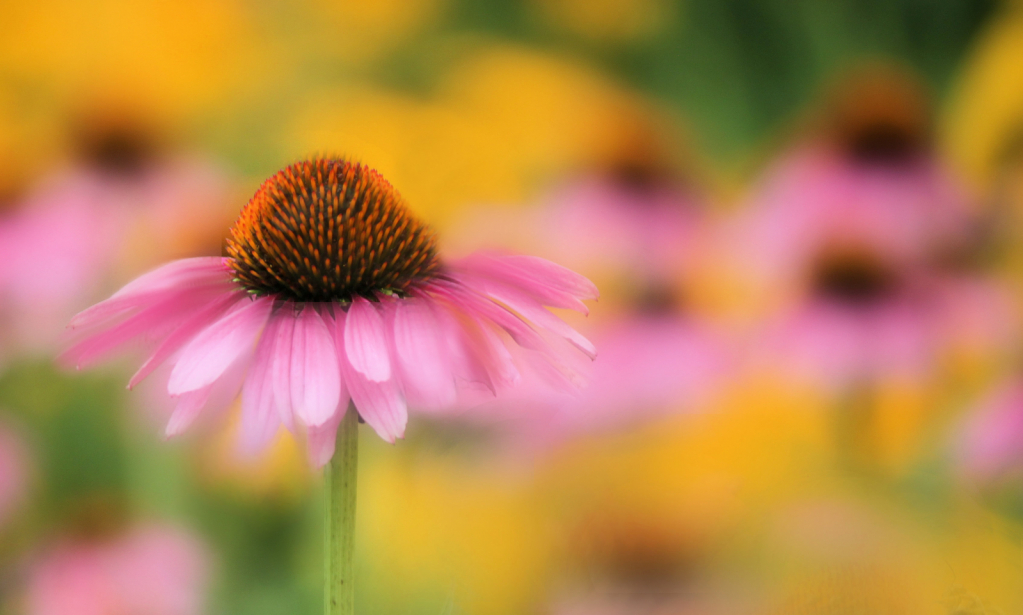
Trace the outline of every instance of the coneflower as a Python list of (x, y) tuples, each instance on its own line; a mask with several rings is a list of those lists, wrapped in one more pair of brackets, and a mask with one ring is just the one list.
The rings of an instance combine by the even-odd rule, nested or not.
[(593, 346), (545, 307), (587, 310), (581, 300), (597, 298), (597, 290), (588, 279), (538, 257), (477, 254), (457, 262), (441, 263), (432, 231), (411, 215), (399, 193), (375, 170), (346, 160), (322, 158), (293, 164), (267, 179), (242, 211), (228, 238), (225, 257), (193, 258), (172, 262), (131, 282), (107, 300), (77, 315), (70, 325), (81, 337), (64, 355), (80, 368), (139, 338), (156, 345), (128, 386), (133, 386), (163, 363), (172, 363), (167, 392), (178, 401), (166, 429), (169, 436), (180, 433), (200, 414), (215, 388), (237, 381), (224, 375), (242, 370), (242, 444), (251, 451), (267, 444), (281, 426), (306, 429), (311, 463), (318, 468), (331, 461), (327, 474), (327, 613), (351, 613), (351, 546), (354, 512), (357, 419), (361, 418), (389, 443), (404, 435), (408, 406), (442, 406), (454, 402), (460, 383), (480, 383), (495, 392), (517, 383), (521, 369), (531, 369), (568, 384), (576, 380), (567, 345), (593, 356)]

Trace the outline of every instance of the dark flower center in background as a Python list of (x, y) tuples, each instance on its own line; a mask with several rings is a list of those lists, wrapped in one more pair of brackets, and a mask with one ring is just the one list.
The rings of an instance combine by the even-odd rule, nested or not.
[(627, 192), (643, 195), (653, 193), (667, 182), (666, 173), (652, 164), (637, 160), (622, 160), (611, 166), (606, 173), (614, 185)]
[(862, 127), (858, 132), (850, 135), (845, 145), (847, 156), (856, 163), (873, 166), (896, 166), (916, 159), (923, 150), (923, 146), (918, 137), (907, 131), (905, 126), (900, 126), (890, 122), (879, 122), (875, 124)]
[(822, 259), (813, 271), (811, 285), (814, 294), (824, 299), (856, 307), (874, 304), (890, 296), (895, 290), (897, 283), (895, 274), (889, 269), (875, 259), (856, 256), (841, 256)]
[(67, 509), (64, 515), (64, 525), (71, 535), (80, 540), (88, 541), (93, 540), (102, 540), (115, 535), (127, 527), (128, 519), (127, 507), (123, 497), (112, 493), (104, 492), (97, 492), (80, 496), (67, 503)]
[(404, 293), (414, 282), (435, 276), (439, 267), (434, 236), (428, 227), (412, 216), (400, 195), (382, 176), (368, 167), (340, 159), (318, 159), (292, 164), (266, 180), (242, 211), (227, 241), (226, 250), (239, 283), (253, 294), (278, 296), (298, 301), (349, 301), (356, 295), (372, 298), (378, 292)]
[(639, 313), (651, 316), (656, 316), (680, 313), (684, 307), (684, 301), (681, 293), (669, 284), (655, 282), (642, 285), (635, 293), (634, 309)]
[(914, 162), (924, 155), (929, 148), (932, 120), (929, 100), (926, 91), (914, 76), (888, 67), (876, 67), (851, 75), (832, 92), (826, 118), (836, 147), (851, 163), (865, 166), (898, 167)]
[(84, 162), (99, 171), (113, 176), (132, 177), (139, 175), (152, 165), (159, 152), (158, 138), (143, 126), (130, 122), (105, 121), (81, 127), (76, 137), (78, 153)]
[(583, 527), (577, 539), (577, 549), (581, 564), (592, 575), (621, 588), (640, 592), (659, 591), (671, 586), (684, 579), (691, 570), (696, 548), (691, 539), (676, 530), (655, 524), (648, 525), (640, 521), (614, 520), (609, 526), (599, 522)]

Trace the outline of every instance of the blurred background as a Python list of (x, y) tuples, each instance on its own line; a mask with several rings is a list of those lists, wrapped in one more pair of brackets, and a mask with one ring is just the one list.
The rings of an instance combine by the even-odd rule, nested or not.
[(264, 178), (296, 159), (316, 154), (348, 155), (380, 170), (435, 229), (449, 256), (484, 247), (542, 255), (592, 278), (603, 294), (587, 318), (564, 315), (599, 347), (591, 386), (570, 397), (527, 382), (514, 396), (411, 418), (407, 438), (392, 447), (367, 434), (362, 440), (357, 543), (358, 609), (366, 613), (414, 615), (821, 614), (1006, 614), (1023, 612), (1023, 311), (1023, 5), (990, 0), (405, 0), (351, 1), (211, 0), (0, 0), (0, 614), (9, 615), (159, 615), (315, 613), (321, 609), (321, 494), (299, 443), (283, 434), (265, 458), (244, 460), (233, 452), (233, 417), (164, 443), (158, 390), (124, 391), (133, 360), (81, 374), (54, 364), (68, 318), (158, 263), (188, 255), (216, 255), (238, 211)]

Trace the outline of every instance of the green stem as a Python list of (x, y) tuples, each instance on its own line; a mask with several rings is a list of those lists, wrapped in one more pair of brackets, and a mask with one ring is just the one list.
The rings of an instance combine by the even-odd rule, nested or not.
[(324, 473), (326, 489), (324, 535), (324, 554), (325, 558), (324, 575), (324, 615), (354, 615), (354, 544), (358, 451), (358, 415), (354, 407), (349, 407), (337, 431), (335, 453)]

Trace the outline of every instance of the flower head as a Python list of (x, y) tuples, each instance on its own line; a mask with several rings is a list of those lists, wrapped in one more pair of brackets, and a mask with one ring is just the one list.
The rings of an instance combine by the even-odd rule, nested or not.
[(267, 180), (243, 210), (231, 232), (226, 257), (179, 259), (135, 280), (107, 300), (77, 315), (71, 324), (81, 336), (65, 356), (80, 367), (135, 339), (150, 343), (153, 351), (129, 384), (133, 386), (164, 362), (172, 365), (166, 390), (178, 401), (166, 430), (169, 436), (183, 431), (213, 399), (230, 399), (239, 388), (242, 396), (242, 445), (249, 450), (265, 446), (281, 426), (307, 428), (312, 463), (322, 466), (333, 454), (334, 434), (350, 400), (361, 417), (389, 442), (404, 435), (408, 405), (434, 407), (453, 403), (460, 386), (477, 384), (496, 392), (517, 382), (523, 369), (568, 386), (579, 380), (574, 347), (593, 357), (593, 345), (544, 307), (587, 310), (581, 300), (597, 298), (597, 290), (587, 279), (548, 261), (532, 257), (479, 254), (445, 265), (438, 257), (432, 232), (410, 214), (399, 194), (374, 170), (342, 159), (319, 159), (293, 164)]

